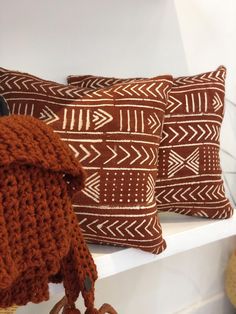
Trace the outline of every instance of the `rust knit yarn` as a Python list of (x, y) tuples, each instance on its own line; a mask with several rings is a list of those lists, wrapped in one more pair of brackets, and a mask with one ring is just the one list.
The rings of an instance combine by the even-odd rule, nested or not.
[(71, 205), (71, 197), (83, 187), (85, 174), (81, 166), (69, 149), (48, 126), (34, 118), (27, 116), (10, 116), (0, 118), (0, 308), (6, 308), (15, 305), (24, 305), (30, 302), (38, 303), (49, 299), (48, 282), (63, 282), (66, 296), (66, 305), (69, 310), (64, 313), (77, 313), (74, 304), (81, 291), (84, 298), (85, 305), (91, 314), (98, 313), (94, 306), (94, 283), (97, 278), (96, 267), (84, 240)]

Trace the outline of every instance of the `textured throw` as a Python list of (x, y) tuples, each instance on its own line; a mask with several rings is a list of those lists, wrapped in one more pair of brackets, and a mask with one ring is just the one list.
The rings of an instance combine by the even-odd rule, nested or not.
[(43, 80), (28, 74), (0, 69), (0, 92), (9, 106), (12, 113), (33, 115), (51, 126), (69, 146), (86, 170), (88, 175), (83, 191), (74, 202), (74, 208), (78, 216), (81, 228), (87, 240), (93, 242), (135, 247), (155, 253), (161, 252), (166, 246), (160, 227), (155, 198), (155, 185), (157, 170), (158, 149), (161, 137), (163, 119), (169, 91), (172, 85), (172, 76), (166, 76), (120, 84), (113, 87), (103, 88), (98, 90), (78, 88)]
[(0, 254), (0, 308), (6, 308), (15, 305), (24, 305), (30, 302), (38, 303), (47, 300), (49, 296), (48, 282), (63, 282), (66, 295), (65, 314), (81, 313), (75, 307), (74, 303), (81, 292), (85, 300), (86, 314), (105, 313), (94, 310), (94, 282), (97, 277), (96, 268), (82, 235), (71, 205), (71, 197), (83, 187), (85, 177), (81, 166), (67, 147), (53, 131), (43, 123), (31, 117), (14, 116), (0, 118)]
[[(159, 150), (158, 173), (156, 184), (156, 199), (158, 211), (172, 211), (182, 214), (213, 218), (227, 218), (232, 215), (233, 210), (225, 194), (220, 163), (219, 150), (220, 145), (219, 140), (220, 130), (224, 112), (225, 78), (226, 69), (222, 66), (215, 71), (192, 76), (180, 77), (175, 79), (170, 94), (165, 116), (162, 139)], [(129, 83), (133, 79), (120, 79), (89, 76), (72, 76), (68, 77), (68, 83), (81, 87), (98, 89), (105, 85), (106, 87), (123, 82)]]

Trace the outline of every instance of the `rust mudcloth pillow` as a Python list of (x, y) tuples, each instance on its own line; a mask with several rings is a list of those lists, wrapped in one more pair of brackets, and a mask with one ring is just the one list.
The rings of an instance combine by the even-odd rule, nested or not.
[[(162, 138), (159, 150), (159, 159), (158, 174), (156, 182), (156, 196), (157, 206), (160, 211), (171, 211), (183, 214), (203, 217), (216, 218), (229, 218), (234, 211), (226, 198), (222, 179), (219, 155), (219, 138), (224, 109), (225, 77), (226, 69), (221, 66), (215, 71), (192, 76), (181, 77), (174, 79), (173, 87), (170, 93), (168, 104), (166, 111)], [(89, 76), (72, 76), (68, 77), (68, 83), (78, 86), (97, 89), (103, 86), (110, 86), (124, 81), (128, 83), (131, 80), (123, 79), (108, 78)]]
[(159, 222), (155, 198), (155, 185), (157, 170), (158, 149), (161, 136), (163, 120), (168, 94), (172, 85), (172, 76), (166, 76), (150, 79), (146, 79), (95, 90), (73, 87), (43, 80), (27, 74), (0, 69), (0, 92), (13, 113), (30, 114), (44, 121), (54, 129), (69, 146), (87, 171), (87, 176), (85, 187), (75, 202), (74, 208), (78, 216), (81, 228), (87, 240), (94, 243), (106, 243), (118, 245), (135, 247), (155, 253), (161, 252), (166, 245), (163, 239)]

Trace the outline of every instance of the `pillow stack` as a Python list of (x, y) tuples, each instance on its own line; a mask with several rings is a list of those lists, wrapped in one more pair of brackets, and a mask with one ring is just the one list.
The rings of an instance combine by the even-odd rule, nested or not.
[[(158, 170), (158, 174), (156, 182), (156, 199), (158, 210), (163, 211), (171, 211), (187, 215), (214, 218), (229, 218), (232, 214), (232, 208), (225, 196), (223, 181), (221, 177), (222, 172), (220, 165), (219, 151), (220, 145), (219, 140), (220, 132), (224, 111), (225, 77), (226, 71), (225, 67), (221, 66), (215, 71), (187, 77), (181, 77), (174, 79), (173, 86), (169, 96), (168, 103), (165, 114), (165, 119), (159, 151)], [(103, 86), (111, 86), (123, 82), (128, 82), (131, 80), (90, 76), (68, 76), (68, 83), (78, 87), (83, 87), (97, 89)]]
[(73, 206), (85, 238), (90, 242), (139, 248), (157, 254), (164, 250), (166, 246), (162, 233), (157, 211), (172, 211), (183, 214), (212, 218), (229, 218), (234, 211), (225, 195), (221, 172), (219, 156), (219, 136), (224, 110), (225, 67), (221, 67), (214, 71), (190, 77), (173, 78), (169, 75), (152, 78), (120, 79), (89, 76), (70, 76), (68, 80), (69, 86), (41, 79), (25, 73), (0, 69), (0, 92), (13, 114), (31, 115), (43, 121), (54, 129), (69, 146), (86, 170), (87, 176), (85, 187)]

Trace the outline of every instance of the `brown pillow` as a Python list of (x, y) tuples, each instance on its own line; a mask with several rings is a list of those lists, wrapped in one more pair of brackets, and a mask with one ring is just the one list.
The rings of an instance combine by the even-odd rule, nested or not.
[(0, 69), (0, 92), (9, 106), (13, 114), (30, 114), (44, 121), (52, 127), (70, 147), (87, 171), (86, 187), (75, 202), (75, 208), (81, 227), (87, 240), (97, 243), (106, 243), (138, 248), (155, 253), (159, 253), (167, 246), (162, 238), (155, 199), (155, 185), (157, 170), (158, 149), (161, 136), (162, 126), (167, 97), (172, 85), (172, 76), (166, 76), (136, 81), (129, 84), (124, 83), (111, 87), (94, 90), (73, 87), (43, 80), (28, 74)]
[[(219, 140), (220, 130), (224, 112), (225, 77), (226, 69), (222, 66), (215, 71), (192, 76), (181, 77), (174, 79), (173, 87), (170, 93), (166, 112), (162, 138), (159, 150), (158, 173), (156, 184), (156, 198), (158, 211), (172, 211), (182, 214), (213, 218), (227, 218), (232, 215), (233, 210), (225, 194), (220, 163), (219, 152), (220, 145)], [(121, 79), (90, 76), (72, 76), (68, 77), (68, 83), (78, 86), (84, 86), (95, 89), (104, 86), (110, 86), (122, 82), (129, 83), (133, 79)]]

